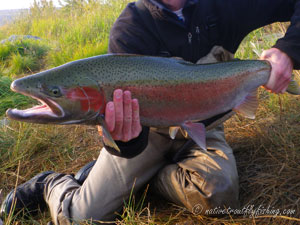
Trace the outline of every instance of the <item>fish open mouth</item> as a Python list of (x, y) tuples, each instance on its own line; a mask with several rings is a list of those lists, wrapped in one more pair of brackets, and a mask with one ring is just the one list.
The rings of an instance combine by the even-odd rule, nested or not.
[(51, 121), (53, 121), (60, 120), (58, 119), (64, 117), (65, 113), (64, 112), (60, 105), (53, 101), (53, 100), (39, 96), (29, 96), (39, 101), (41, 103), (38, 105), (34, 106), (34, 107), (22, 110), (16, 109), (8, 109), (6, 113), (7, 116), (11, 119), (22, 121), (40, 123), (51, 123)]

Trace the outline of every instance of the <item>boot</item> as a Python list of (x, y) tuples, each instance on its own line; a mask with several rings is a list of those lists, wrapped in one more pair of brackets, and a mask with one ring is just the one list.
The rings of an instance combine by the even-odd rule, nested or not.
[(1, 206), (0, 215), (2, 216), (11, 214), (15, 215), (20, 214), (21, 210), (25, 214), (30, 213), (28, 214), (32, 215), (36, 214), (39, 210), (43, 210), (46, 206), (46, 203), (43, 196), (44, 189), (47, 177), (54, 172), (50, 171), (46, 171), (39, 174), (34, 177), (28, 181), (20, 185), (15, 189), (10, 192), (6, 197)]

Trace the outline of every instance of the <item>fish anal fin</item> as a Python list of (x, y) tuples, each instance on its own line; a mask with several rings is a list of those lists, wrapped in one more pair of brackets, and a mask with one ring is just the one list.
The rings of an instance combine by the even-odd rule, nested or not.
[(255, 119), (255, 115), (258, 105), (257, 94), (257, 90), (256, 88), (253, 92), (249, 93), (249, 95), (245, 97), (244, 101), (239, 105), (234, 108), (233, 110), (240, 114), (241, 114), (247, 118), (251, 119)]
[(206, 151), (207, 151), (206, 142), (206, 136), (205, 125), (201, 123), (197, 123), (189, 122), (189, 121), (182, 124), (182, 128), (187, 132), (190, 137), (191, 138), (195, 141), (197, 145), (199, 145), (200, 148)]

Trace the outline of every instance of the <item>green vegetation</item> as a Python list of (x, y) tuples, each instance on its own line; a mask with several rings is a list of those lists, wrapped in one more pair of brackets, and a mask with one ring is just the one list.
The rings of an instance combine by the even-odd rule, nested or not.
[(12, 25), (7, 26), (0, 30), (7, 37), (11, 34), (20, 34), (18, 35), (28, 34), (37, 36), (45, 40), (51, 49), (47, 55), (46, 63), (47, 67), (56, 66), (77, 59), (106, 53), (109, 31), (114, 21), (128, 2), (127, 0), (113, 0), (102, 4), (98, 1), (64, 1), (68, 4), (64, 7), (59, 9), (54, 8), (49, 2), (43, 1), (39, 4), (35, 3), (28, 15), (24, 15), (24, 18), (17, 21)]
[(27, 105), (33, 102), (33, 100), (32, 99), (23, 95), (15, 93), (10, 91), (10, 85), (12, 81), (9, 77), (4, 76), (0, 76), (0, 115), (3, 115), (8, 108), (13, 107), (18, 107), (20, 108), (24, 106), (29, 106)]
[(23, 40), (19, 38), (14, 41), (7, 41), (0, 45), (1, 72), (5, 75), (10, 77), (24, 73), (29, 72), (40, 70), (43, 66), (43, 60), (49, 48), (46, 44), (41, 41), (37, 40), (33, 40), (27, 39)]
[[(80, 126), (70, 126), (38, 125), (5, 120), (4, 113), (8, 107), (27, 107), (34, 101), (26, 97), (9, 91), (10, 82), (15, 78), (60, 65), (69, 61), (106, 53), (108, 44), (109, 31), (114, 21), (129, 1), (125, 0), (112, 0), (108, 1), (92, 0), (64, 0), (65, 6), (59, 9), (55, 8), (51, 2), (43, 0), (39, 3), (35, 3), (28, 14), (24, 15), (12, 24), (0, 27), (0, 38), (5, 39), (13, 35), (26, 35), (39, 36), (41, 40), (21, 39), (0, 44), (0, 193), (4, 196), (18, 184), (22, 183), (41, 171), (52, 170), (64, 173), (75, 173), (86, 163), (98, 157), (101, 144), (96, 127)], [(129, 203), (125, 203), (124, 212), (120, 214), (117, 224), (256, 224), (295, 224), (300, 216), (299, 207), (299, 179), (300, 143), (299, 132), (300, 112), (299, 97), (284, 95), (274, 95), (262, 89), (260, 93), (260, 106), (257, 113), (257, 119), (252, 121), (236, 116), (225, 123), (228, 142), (234, 150), (240, 175), (240, 181), (241, 191), (240, 198), (242, 206), (252, 204), (258, 207), (260, 204), (278, 209), (296, 209), (297, 213), (288, 217), (279, 216), (275, 218), (263, 216), (254, 219), (246, 217), (233, 215), (222, 218), (212, 218), (194, 215), (184, 209), (148, 195), (135, 203), (135, 197), (131, 196)], [(263, 50), (272, 46), (278, 37), (282, 36), (287, 24), (276, 24), (257, 30), (248, 35), (235, 56), (242, 59), (252, 59), (257, 58)], [(4, 224), (46, 224), (50, 219), (49, 213), (42, 213), (34, 218), (11, 218)], [(151, 203), (145, 206), (148, 201), (150, 196)]]

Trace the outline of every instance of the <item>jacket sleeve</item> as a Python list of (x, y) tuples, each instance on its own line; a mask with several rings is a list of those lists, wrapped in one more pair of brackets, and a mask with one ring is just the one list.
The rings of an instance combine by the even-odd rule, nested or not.
[(148, 143), (149, 128), (147, 127), (143, 127), (142, 131), (138, 137), (127, 142), (116, 141), (116, 143), (118, 146), (120, 150), (120, 152), (116, 151), (114, 148), (107, 146), (103, 141), (105, 149), (111, 154), (125, 158), (132, 158), (136, 156), (142, 152), (146, 147)]
[[(221, 17), (221, 27), (223, 27), (223, 45), (226, 49), (226, 45), (228, 45), (228, 50), (232, 52), (236, 51), (240, 43), (245, 36), (252, 31), (260, 27), (276, 22), (283, 22), (292, 21), (284, 37), (278, 40), (274, 46), (275, 47), (281, 50), (291, 57), (294, 62), (294, 69), (300, 69), (300, 0), (245, 0), (241, 1), (239, 0), (225, 1), (228, 3), (222, 4), (219, 0), (217, 9)], [(232, 44), (233, 42), (237, 44)]]
[(278, 40), (274, 46), (274, 47), (279, 49), (284, 52), (291, 57), (294, 63), (294, 69), (300, 69), (300, 1), (296, 1), (294, 8), (293, 14), (291, 18), (291, 23), (284, 37)]
[(153, 34), (148, 29), (143, 23), (138, 13), (134, 3), (129, 3), (127, 7), (123, 11), (114, 24), (110, 32), (108, 52), (111, 53), (124, 53), (146, 55), (156, 55), (158, 51), (159, 42)]
[[(121, 14), (114, 24), (111, 30), (110, 35), (109, 42), (109, 46), (108, 53), (142, 54), (140, 55), (155, 55), (157, 51), (157, 45), (158, 43), (150, 32), (141, 24), (140, 19), (135, 7), (134, 3), (130, 3)], [(128, 142), (115, 141), (120, 149), (120, 153), (108, 146), (104, 145), (107, 151), (114, 155), (126, 158), (131, 158), (136, 156), (142, 152), (147, 147), (148, 141), (149, 127), (143, 127), (141, 134), (136, 138)]]

